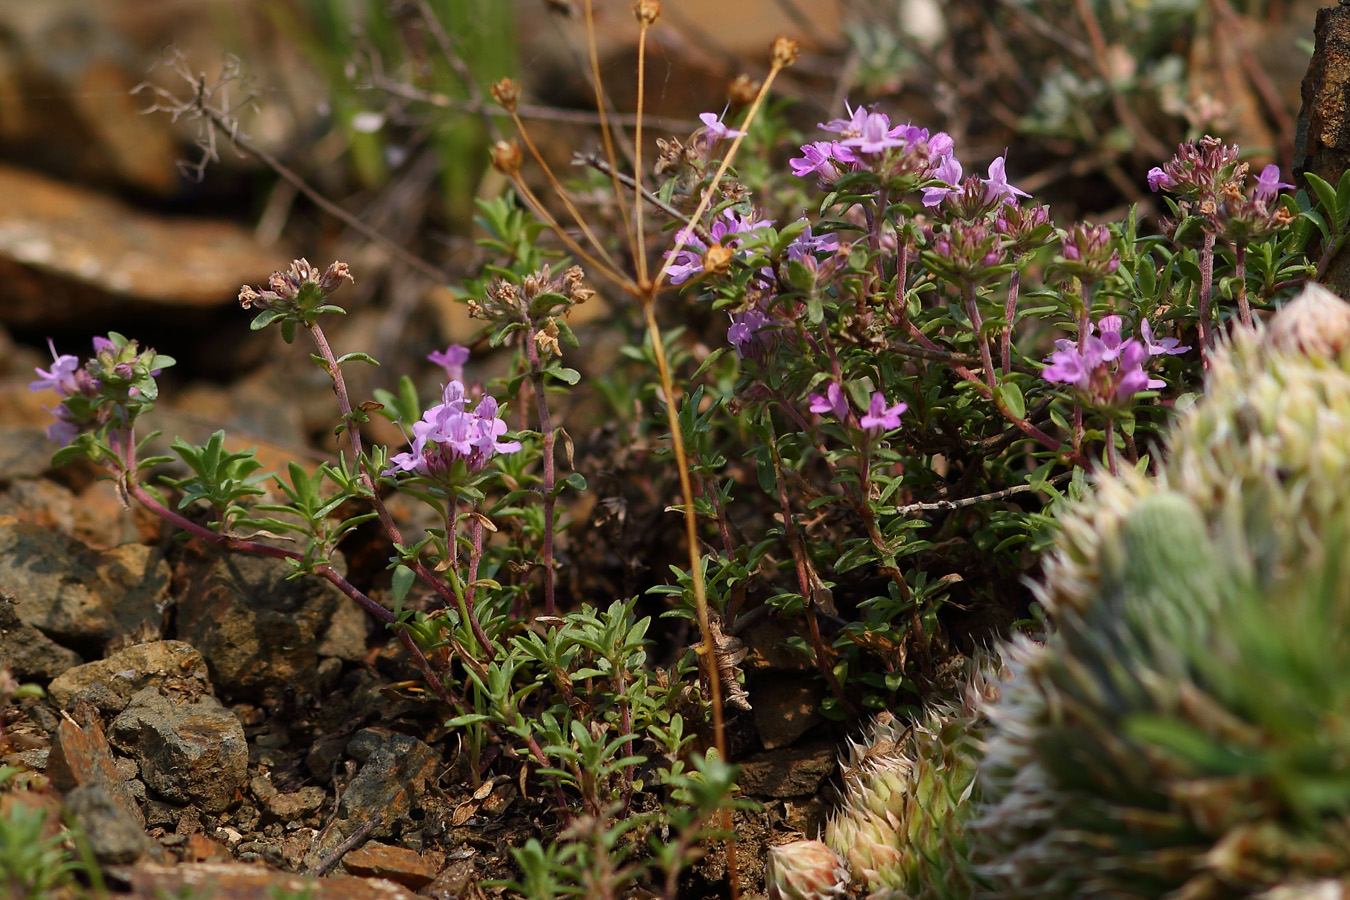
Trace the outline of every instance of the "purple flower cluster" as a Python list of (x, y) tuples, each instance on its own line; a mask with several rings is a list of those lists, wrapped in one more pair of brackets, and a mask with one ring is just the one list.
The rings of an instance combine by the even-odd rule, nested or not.
[(83, 431), (110, 425), (126, 425), (153, 400), (156, 393), (154, 378), (159, 375), (162, 367), (174, 364), (172, 358), (160, 356), (150, 349), (142, 350), (136, 343), (113, 333), (112, 338), (98, 337), (93, 338), (94, 356), (83, 364), (76, 356), (56, 353), (54, 344), (48, 340), (54, 361), (49, 369), (35, 368), (38, 378), (30, 383), (30, 391), (54, 390), (63, 402), (51, 412), (58, 420), (47, 429), (47, 439), (65, 446), (69, 444)]
[(846, 107), (849, 116), (818, 124), (821, 129), (839, 135), (836, 140), (811, 142), (801, 147), (802, 156), (788, 161), (795, 176), (804, 177), (814, 174), (824, 183), (832, 182), (844, 172), (869, 170), (884, 179), (912, 175), (930, 175), (935, 161), (952, 154), (953, 139), (943, 131), (933, 134), (910, 123), (892, 126), (889, 116), (859, 107), (855, 109)]
[[(859, 418), (859, 424), (872, 435), (878, 435), (899, 427), (901, 414), (907, 410), (907, 404), (903, 402), (888, 405), (883, 394), (878, 390), (871, 395), (868, 410)], [(838, 383), (830, 382), (826, 388), (825, 394), (809, 394), (810, 411), (820, 414), (831, 414), (842, 422), (846, 420), (850, 411), (849, 405), (842, 389)]]
[[(668, 270), (671, 285), (678, 285), (703, 272), (703, 256), (710, 248), (692, 228), (684, 228), (677, 234), (678, 250), (667, 252), (667, 256), (675, 256)], [(711, 226), (708, 233), (714, 244), (734, 250), (740, 247), (745, 240), (740, 236), (774, 224), (772, 219), (756, 219), (753, 215), (741, 216), (728, 208)]]
[(1141, 326), (1142, 341), (1123, 337), (1124, 320), (1113, 314), (1099, 320), (1095, 328), (1089, 323), (1088, 333), (1079, 345), (1067, 339), (1056, 340), (1056, 349), (1040, 375), (1048, 382), (1073, 385), (1085, 404), (1097, 408), (1123, 407), (1139, 391), (1164, 387), (1164, 381), (1150, 378), (1142, 366), (1152, 356), (1181, 354), (1190, 348), (1179, 346), (1175, 338), (1155, 339), (1149, 323), (1145, 320)]
[[(444, 477), (457, 462), (463, 462), (469, 472), (479, 472), (495, 454), (514, 453), (522, 448), (520, 442), (499, 439), (508, 431), (507, 423), (500, 418), (497, 400), (485, 395), (473, 409), (469, 408), (464, 384), (456, 379), (448, 382), (443, 391), (442, 402), (427, 409), (421, 420), (413, 425), (412, 450), (389, 458), (393, 465), (382, 474), (389, 477), (403, 471), (430, 477)], [(444, 354), (433, 353), (428, 358), (439, 363), (438, 357), (450, 357), (452, 361), (467, 356), (467, 351), (452, 345)]]
[(972, 176), (963, 180), (963, 170), (959, 161), (950, 153), (942, 158), (931, 176), (944, 184), (924, 188), (923, 203), (925, 207), (935, 207), (946, 201), (953, 206), (957, 215), (963, 218), (973, 219), (1004, 204), (1013, 204), (1030, 195), (1009, 183), (1006, 173), (1006, 156), (1001, 156), (990, 162), (987, 178)]

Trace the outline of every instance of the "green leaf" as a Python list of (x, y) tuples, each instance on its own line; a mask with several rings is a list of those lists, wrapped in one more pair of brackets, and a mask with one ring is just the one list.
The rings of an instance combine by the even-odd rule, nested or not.
[(1026, 414), (1025, 401), (1020, 387), (1013, 381), (998, 383), (997, 388), (1001, 404), (1019, 419), (1025, 419)]

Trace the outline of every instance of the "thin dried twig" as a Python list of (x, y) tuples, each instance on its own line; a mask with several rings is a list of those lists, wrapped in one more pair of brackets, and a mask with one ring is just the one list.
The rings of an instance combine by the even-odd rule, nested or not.
[(200, 180), (208, 163), (219, 161), (217, 135), (222, 133), (235, 150), (258, 160), (315, 204), (367, 239), (382, 246), (401, 262), (441, 283), (449, 280), (448, 274), (437, 266), (412, 253), (389, 237), (324, 196), (278, 159), (255, 144), (241, 129), (236, 111), (251, 104), (254, 99), (251, 95), (232, 107), (228, 102), (228, 88), (242, 77), (237, 58), (228, 57), (216, 82), (208, 82), (205, 73), (192, 74), (185, 55), (174, 47), (166, 55), (164, 62), (192, 88), (191, 96), (183, 97), (161, 86), (146, 81), (132, 89), (132, 93), (149, 93), (155, 100), (144, 112), (166, 112), (175, 121), (182, 117), (200, 120), (202, 126), (196, 143), (203, 153), (195, 163), (179, 162), (183, 172)]

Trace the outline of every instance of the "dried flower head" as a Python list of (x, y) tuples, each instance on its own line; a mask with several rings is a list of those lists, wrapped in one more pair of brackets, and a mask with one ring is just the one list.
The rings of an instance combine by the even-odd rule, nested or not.
[(771, 61), (774, 66), (780, 68), (791, 66), (797, 61), (800, 55), (799, 43), (784, 36), (778, 36), (773, 43), (771, 53)]
[(491, 87), (491, 95), (498, 104), (509, 113), (515, 113), (521, 92), (519, 82), (505, 76)]
[(631, 5), (635, 18), (641, 26), (648, 27), (652, 25), (659, 19), (662, 10), (660, 0), (639, 0)]

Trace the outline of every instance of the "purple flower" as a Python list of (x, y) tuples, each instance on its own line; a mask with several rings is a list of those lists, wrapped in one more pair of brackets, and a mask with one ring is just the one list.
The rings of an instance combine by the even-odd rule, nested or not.
[(788, 259), (795, 260), (821, 252), (834, 252), (838, 250), (839, 244), (838, 236), (832, 232), (821, 235), (813, 235), (811, 226), (809, 222), (798, 237), (787, 248)]
[(826, 389), (825, 395), (813, 394), (809, 396), (811, 412), (821, 414), (832, 413), (839, 421), (844, 421), (848, 414), (848, 406), (847, 401), (840, 386), (834, 382), (830, 382)]
[[(1056, 350), (1041, 373), (1043, 379), (1050, 382), (1071, 385), (1078, 390), (1082, 402), (1092, 407), (1105, 408), (1125, 405), (1139, 391), (1163, 387), (1165, 382), (1149, 377), (1142, 367), (1151, 354), (1144, 345), (1132, 338), (1121, 340), (1120, 329), (1102, 327), (1102, 337), (1090, 336), (1085, 339), (1081, 349), (1069, 340), (1056, 341)], [(1123, 321), (1113, 315), (1102, 320), (1098, 325), (1119, 325)]]
[(989, 165), (988, 176), (984, 181), (987, 196), (996, 196), (1000, 198), (1006, 203), (1015, 203), (1018, 197), (1029, 197), (1030, 195), (1010, 184), (1007, 180), (1005, 169), (1005, 155), (993, 160)]
[(861, 106), (856, 109), (850, 108), (846, 100), (845, 105), (849, 117), (847, 119), (841, 118), (836, 118), (824, 123), (818, 123), (818, 127), (822, 130), (839, 134), (845, 137), (852, 137), (861, 133), (865, 122), (870, 114)]
[[(76, 374), (80, 368), (80, 363), (77, 357), (67, 354), (58, 355), (55, 350), (53, 341), (49, 339), (48, 344), (54, 360), (50, 370), (34, 369), (39, 378), (30, 383), (29, 390), (34, 392), (50, 389), (54, 390), (63, 398), (79, 392), (79, 382)], [(97, 343), (99, 339), (95, 339), (96, 351), (99, 347)], [(105, 344), (112, 345), (104, 338)]]
[(712, 148), (719, 140), (744, 136), (745, 132), (729, 128), (722, 120), (722, 117), (710, 112), (700, 113), (699, 117), (705, 127), (706, 148), (710, 152)]
[[(684, 228), (678, 234), (676, 239), (681, 249), (673, 252), (674, 262), (667, 268), (671, 285), (679, 285), (703, 271), (703, 255), (709, 248), (691, 228)], [(772, 225), (774, 221), (754, 219), (753, 214), (741, 217), (728, 208), (720, 218), (716, 219), (707, 232), (714, 243), (733, 249), (738, 247), (744, 242), (738, 235)], [(666, 256), (671, 256), (673, 251), (668, 251)]]
[(888, 149), (907, 146), (904, 138), (896, 135), (892, 132), (888, 116), (878, 113), (869, 113), (864, 117), (856, 135), (845, 139), (841, 143), (846, 147), (853, 148), (864, 154), (879, 154)]
[(1260, 201), (1267, 202), (1275, 196), (1280, 189), (1293, 189), (1295, 185), (1280, 181), (1280, 171), (1278, 165), (1270, 164), (1264, 167), (1257, 179), (1254, 189), (1254, 197)]
[(731, 324), (727, 332), (727, 339), (735, 347), (738, 357), (745, 358), (757, 355), (757, 351), (767, 343), (768, 335), (760, 334), (761, 329), (771, 324), (773, 320), (758, 309), (751, 308), (742, 312), (730, 314)]
[(923, 192), (923, 203), (925, 207), (933, 207), (939, 205), (947, 196), (959, 193), (963, 174), (961, 163), (952, 155), (948, 154), (943, 157), (932, 176), (946, 184), (925, 188)]
[(1152, 325), (1145, 319), (1140, 322), (1140, 329), (1142, 341), (1150, 356), (1159, 355), (1175, 355), (1189, 351), (1190, 346), (1179, 346), (1179, 339), (1172, 337), (1167, 337), (1155, 341)]
[(386, 476), (392, 476), (399, 472), (410, 472), (424, 476), (444, 476), (456, 462), (463, 461), (470, 472), (480, 471), (493, 455), (519, 451), (521, 442), (499, 440), (508, 430), (507, 424), (499, 416), (498, 402), (492, 397), (484, 397), (473, 411), (468, 409), (464, 385), (458, 381), (451, 381), (445, 386), (441, 403), (429, 408), (420, 421), (412, 425), (411, 450), (390, 457), (391, 467), (382, 473)]
[(869, 411), (860, 418), (860, 425), (871, 433), (877, 434), (897, 428), (900, 424), (900, 415), (907, 410), (907, 404), (903, 402), (888, 407), (882, 393), (878, 391), (871, 394)]
[(444, 368), (449, 379), (453, 382), (463, 382), (463, 368), (470, 355), (469, 349), (461, 345), (451, 344), (443, 351), (435, 351), (426, 357), (429, 361)]
[(1167, 189), (1173, 187), (1175, 183), (1171, 176), (1166, 173), (1162, 167), (1154, 167), (1148, 171), (1147, 178), (1151, 191), (1156, 192), (1162, 189)]
[(853, 154), (839, 142), (817, 141), (801, 146), (802, 157), (790, 159), (789, 164), (795, 177), (805, 177), (814, 173), (823, 181), (831, 181), (839, 175), (840, 165), (854, 162)]

